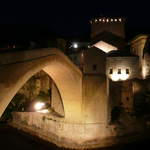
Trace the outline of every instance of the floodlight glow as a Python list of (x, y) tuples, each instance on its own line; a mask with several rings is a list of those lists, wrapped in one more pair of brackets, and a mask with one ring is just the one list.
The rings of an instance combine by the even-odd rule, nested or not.
[(41, 110), (37, 111), (37, 112), (44, 113), (48, 113), (50, 111), (48, 109), (45, 109)]
[(120, 74), (114, 73), (111, 75), (110, 74), (110, 78), (114, 81), (119, 81), (123, 80), (124, 81), (128, 79), (129, 78), (129, 74), (124, 73)]
[(113, 74), (110, 76), (113, 81), (118, 81), (119, 79), (119, 75), (117, 74)]
[(127, 80), (129, 76), (128, 74), (122, 74), (120, 77), (121, 80)]
[(147, 62), (143, 61), (142, 68), (142, 73), (143, 79), (145, 79), (147, 75), (147, 70), (146, 63)]
[(40, 110), (45, 106), (45, 103), (41, 102), (37, 102), (34, 106), (35, 110), (39, 111)]

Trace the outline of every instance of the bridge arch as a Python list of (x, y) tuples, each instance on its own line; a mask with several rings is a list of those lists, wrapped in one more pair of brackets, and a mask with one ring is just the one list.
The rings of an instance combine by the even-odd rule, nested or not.
[(78, 68), (60, 51), (57, 49), (38, 49), (40, 50), (23, 51), (19, 52), (15, 52), (11, 54), (11, 60), (10, 58), (10, 54), (6, 53), (0, 55), (0, 110), (0, 116), (1, 116), (9, 103), (14, 96), (21, 87), (26, 83), (29, 78), (41, 70), (44, 70), (53, 80), (57, 86), (60, 92), (62, 99), (64, 107), (65, 115), (65, 120), (69, 122), (81, 122), (82, 118), (82, 74)]

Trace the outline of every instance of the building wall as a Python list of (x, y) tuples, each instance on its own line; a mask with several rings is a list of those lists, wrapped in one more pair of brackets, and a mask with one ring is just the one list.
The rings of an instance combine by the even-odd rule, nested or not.
[(109, 100), (110, 112), (112, 108), (116, 106), (120, 106), (121, 100), (121, 82), (113, 82), (113, 81), (109, 79)]
[(109, 81), (109, 112), (108, 112), (110, 116), (110, 119), (108, 120), (112, 121), (112, 110), (117, 107), (121, 108), (126, 112), (133, 112), (133, 106), (134, 102), (133, 89), (132, 80), (116, 82), (114, 82), (110, 80)]
[(99, 123), (107, 125), (108, 121), (108, 105), (109, 105), (107, 97), (107, 89), (106, 78), (105, 76), (97, 75), (85, 75), (83, 78), (83, 102), (84, 118), (86, 123)]
[(134, 104), (133, 97), (133, 88), (132, 81), (124, 81), (123, 83), (122, 81), (121, 96), (121, 105), (124, 109), (126, 112), (132, 112), (133, 110), (133, 102)]
[(94, 123), (80, 123), (82, 124), (76, 123), (71, 123), (67, 122), (62, 118), (57, 117), (50, 114), (46, 114), (29, 112), (14, 112), (13, 115), (13, 119), (11, 123), (9, 124), (16, 128), (20, 129), (31, 134), (31, 135), (35, 135), (45, 140), (55, 144), (58, 146), (67, 148), (72, 149), (86, 149), (100, 147), (109, 146), (115, 143), (114, 138), (112, 139), (113, 136), (116, 136), (116, 132), (115, 130), (114, 132), (112, 127), (106, 127), (105, 125), (98, 122)]
[[(126, 74), (126, 69), (129, 69), (129, 75), (128, 79), (130, 79), (134, 78), (139, 77), (139, 61), (138, 57), (107, 57), (106, 73), (107, 74), (109, 78), (113, 78), (112, 77), (113, 74), (118, 75), (118, 69), (121, 69), (121, 73), (120, 75)], [(113, 71), (112, 75), (111, 73), (110, 75), (110, 69), (114, 70)]]
[(124, 37), (123, 38), (125, 37), (124, 24), (124, 19), (122, 18), (107, 18), (103, 17), (105, 18), (100, 18), (92, 20), (91, 23), (91, 38), (93, 38), (99, 34), (104, 31), (110, 32), (120, 37)]
[(83, 69), (83, 73), (88, 74), (105, 74), (106, 58), (106, 54), (101, 50), (97, 48), (93, 47), (87, 50), (88, 51), (83, 51), (83, 56), (81, 60), (82, 67)]
[(144, 47), (148, 37), (147, 35), (140, 35), (136, 37), (130, 42), (131, 52), (136, 55), (140, 57), (139, 58), (140, 67), (142, 67), (143, 53)]
[(145, 53), (143, 58), (142, 65), (142, 75), (144, 79), (150, 75), (150, 55), (147, 53)]

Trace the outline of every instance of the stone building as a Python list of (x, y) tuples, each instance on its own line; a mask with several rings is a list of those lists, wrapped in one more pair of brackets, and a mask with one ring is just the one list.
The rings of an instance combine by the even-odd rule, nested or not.
[(113, 107), (123, 107), (126, 112), (132, 112), (134, 103), (134, 93), (133, 89), (134, 85), (132, 80), (139, 79), (143, 78), (143, 74), (147, 74), (150, 73), (149, 65), (149, 56), (145, 49), (148, 37), (147, 35), (141, 35), (136, 37), (128, 43), (125, 40), (125, 19), (120, 17), (121, 18), (100, 17), (102, 18), (91, 19), (91, 41), (90, 46), (86, 49), (84, 48), (79, 51), (75, 52), (67, 56), (77, 58), (71, 60), (77, 65), (78, 65), (84, 74), (95, 74), (100, 76), (105, 74), (107, 78), (108, 91), (107, 95), (110, 103), (109, 109), (110, 113)]
[(147, 35), (141, 35), (143, 34), (139, 35), (132, 39), (129, 43), (129, 44), (131, 48), (131, 52), (136, 55), (139, 56), (139, 61), (141, 74), (141, 78), (145, 79), (149, 74), (150, 76), (150, 64), (149, 57), (150, 59), (149, 48), (149, 42), (150, 44), (149, 36)]
[[(138, 78), (139, 76), (139, 57), (135, 55), (131, 54), (127, 51), (123, 51), (119, 50), (121, 51), (117, 50), (119, 51), (112, 51), (107, 54), (107, 64), (106, 68), (107, 72), (106, 71), (107, 76), (113, 80), (114, 81), (124, 80), (129, 79)], [(137, 69), (134, 69), (135, 68)]]

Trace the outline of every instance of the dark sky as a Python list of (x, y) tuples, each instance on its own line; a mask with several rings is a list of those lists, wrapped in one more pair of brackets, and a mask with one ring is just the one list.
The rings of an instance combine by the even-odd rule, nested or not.
[(90, 30), (90, 26), (89, 21), (91, 18), (100, 16), (102, 14), (108, 16), (124, 16), (127, 20), (127, 31), (148, 31), (150, 27), (150, 5), (145, 1), (122, 0), (118, 1), (114, 0), (101, 0), (97, 1), (91, 0), (88, 1), (84, 0), (77, 1), (72, 0), (68, 1), (62, 0), (50, 0), (46, 1), (42, 0), (38, 1), (26, 0), (15, 1), (13, 0), (9, 1), (5, 0), (0, 2), (0, 24), (33, 24), (37, 25), (39, 24), (46, 25), (49, 29), (49, 30), (65, 36), (82, 36), (87, 34)]

